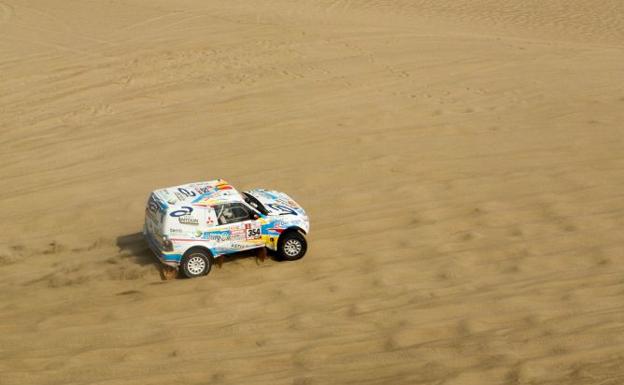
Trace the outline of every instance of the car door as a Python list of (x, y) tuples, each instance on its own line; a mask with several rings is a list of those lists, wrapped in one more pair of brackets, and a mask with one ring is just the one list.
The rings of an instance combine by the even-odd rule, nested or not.
[(245, 250), (262, 246), (261, 226), (253, 211), (241, 203), (230, 203), (213, 206), (217, 215), (217, 219), (219, 224), (216, 228), (229, 232), (229, 240), (219, 247), (222, 253), (227, 253)]

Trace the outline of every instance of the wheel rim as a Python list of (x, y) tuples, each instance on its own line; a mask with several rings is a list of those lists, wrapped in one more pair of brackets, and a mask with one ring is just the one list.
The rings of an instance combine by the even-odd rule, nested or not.
[(187, 263), (187, 268), (190, 273), (194, 275), (198, 275), (202, 273), (206, 267), (206, 263), (203, 257), (199, 255), (195, 255), (190, 257)]
[(287, 256), (292, 257), (296, 256), (300, 253), (302, 249), (302, 245), (301, 242), (295, 239), (290, 239), (285, 242), (284, 247), (284, 252)]

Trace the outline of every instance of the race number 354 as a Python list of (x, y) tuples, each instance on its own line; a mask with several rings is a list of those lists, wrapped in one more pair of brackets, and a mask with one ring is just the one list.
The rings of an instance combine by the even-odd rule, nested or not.
[(255, 239), (260, 238), (260, 229), (248, 229), (247, 232), (247, 238), (250, 239)]

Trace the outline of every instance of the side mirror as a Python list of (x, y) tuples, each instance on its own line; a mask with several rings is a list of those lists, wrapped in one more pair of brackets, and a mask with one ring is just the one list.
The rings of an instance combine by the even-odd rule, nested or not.
[(253, 214), (251, 215), (253, 220), (255, 220), (259, 219), (259, 215), (255, 213), (251, 213)]

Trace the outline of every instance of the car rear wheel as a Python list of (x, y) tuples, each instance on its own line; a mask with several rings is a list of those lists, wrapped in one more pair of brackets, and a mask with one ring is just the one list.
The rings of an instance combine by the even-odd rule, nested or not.
[(284, 260), (289, 261), (297, 260), (303, 257), (307, 250), (307, 242), (305, 238), (302, 234), (297, 231), (291, 231), (284, 234), (279, 238), (277, 250), (278, 255), (280, 260)]
[(212, 264), (212, 259), (209, 253), (204, 250), (200, 249), (193, 249), (186, 253), (181, 262), (181, 270), (184, 275), (189, 278), (193, 278), (201, 276), (206, 275), (210, 272)]

